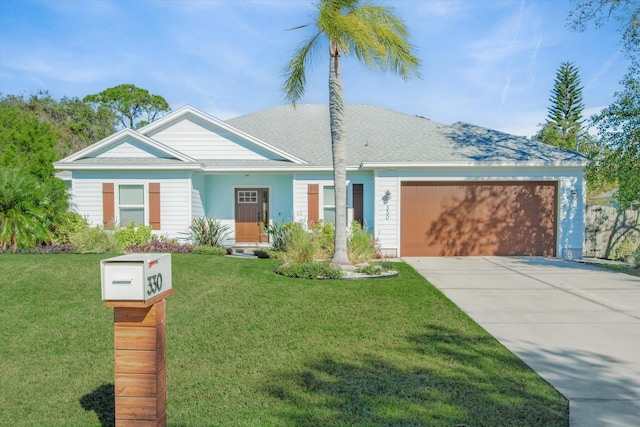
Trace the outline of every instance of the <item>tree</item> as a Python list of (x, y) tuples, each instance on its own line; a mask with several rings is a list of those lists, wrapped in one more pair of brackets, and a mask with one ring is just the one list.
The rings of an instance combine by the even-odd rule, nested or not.
[(21, 111), (16, 105), (7, 106), (1, 105), (0, 110), (0, 166), (23, 169), (41, 180), (52, 178), (54, 173), (53, 162), (58, 158), (55, 150), (56, 136), (55, 131), (49, 123), (41, 122), (34, 113)]
[(592, 117), (592, 122), (598, 129), (600, 138), (598, 150), (587, 170), (587, 177), (595, 176), (605, 180), (609, 184), (618, 187), (617, 199), (622, 207), (636, 206), (640, 201), (640, 3), (636, 0), (581, 0), (576, 3), (576, 9), (569, 14), (569, 27), (579, 31), (584, 30), (591, 21), (598, 28), (610, 21), (616, 21), (621, 35), (621, 42), (625, 55), (630, 61), (630, 67), (621, 82), (623, 89), (614, 95), (615, 100), (611, 105)]
[(601, 138), (600, 153), (591, 166), (594, 170), (591, 174), (600, 173), (608, 182), (617, 183), (618, 188), (616, 198), (621, 207), (637, 207), (640, 203), (640, 74), (636, 68), (630, 70), (622, 82), (624, 89), (615, 93), (615, 102), (610, 105), (592, 118)]
[(35, 114), (39, 121), (49, 123), (55, 130), (57, 141), (55, 147), (57, 154), (57, 160), (88, 146), (110, 135), (115, 131), (116, 117), (115, 113), (103, 107), (95, 109), (88, 103), (84, 102), (78, 98), (70, 98), (64, 97), (58, 101), (51, 96), (48, 91), (39, 91), (26, 98), (22, 96), (8, 95), (0, 98), (0, 108), (13, 106), (19, 108), (24, 114)]
[(557, 71), (554, 85), (550, 99), (551, 104), (548, 110), (548, 116), (542, 130), (536, 135), (536, 139), (547, 144), (557, 146), (561, 148), (578, 151), (578, 141), (581, 136), (583, 119), (582, 114), (584, 107), (582, 100), (582, 90), (578, 70), (572, 63), (566, 62), (561, 64)]
[(57, 139), (56, 131), (50, 123), (39, 119), (35, 112), (24, 109), (15, 98), (9, 102), (0, 102), (0, 246), (3, 250), (10, 245), (14, 250), (20, 247), (31, 247), (37, 244), (50, 242), (51, 236), (50, 230), (60, 216), (67, 211), (69, 196), (66, 185), (62, 180), (55, 178), (53, 163), (58, 157), (55, 147)]
[(41, 181), (28, 173), (17, 170), (11, 170), (5, 167), (0, 167), (0, 248), (4, 250), (10, 247), (15, 251), (19, 247), (30, 248), (41, 242), (45, 242), (51, 239), (51, 234), (48, 227), (48, 218), (46, 205), (46, 190)]
[(569, 13), (568, 22), (569, 27), (577, 31), (582, 31), (586, 29), (589, 23), (593, 22), (596, 28), (600, 28), (607, 22), (612, 20), (618, 22), (618, 29), (622, 36), (622, 46), (626, 55), (633, 63), (637, 63), (640, 59), (640, 3), (636, 0), (575, 0), (575, 9)]
[[(97, 94), (87, 95), (83, 101), (93, 104), (96, 109), (103, 107), (113, 111), (119, 118), (121, 123), (124, 127), (135, 128), (139, 128), (159, 118), (165, 113), (170, 111), (170, 107), (165, 99), (158, 95), (152, 95), (145, 89), (139, 88), (132, 84), (123, 84), (107, 89)], [(139, 119), (144, 116), (143, 120)]]
[(306, 70), (322, 42), (328, 41), (329, 53), (329, 106), (336, 215), (334, 250), (332, 264), (340, 266), (350, 265), (347, 253), (346, 184), (346, 146), (345, 107), (340, 59), (342, 55), (354, 55), (366, 66), (396, 73), (404, 79), (419, 75), (417, 71), (420, 61), (412, 54), (413, 47), (408, 41), (409, 34), (402, 20), (395, 16), (391, 9), (358, 0), (320, 0), (317, 4), (312, 23), (295, 28), (312, 27), (314, 30), (310, 38), (303, 42), (295, 52), (285, 69), (285, 81), (282, 88), (286, 99), (294, 106), (304, 93), (306, 81)]

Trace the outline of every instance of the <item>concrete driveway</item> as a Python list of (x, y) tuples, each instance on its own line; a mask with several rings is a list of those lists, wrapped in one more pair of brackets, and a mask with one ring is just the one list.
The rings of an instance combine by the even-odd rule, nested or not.
[(421, 258), (404, 259), (480, 325), (569, 399), (571, 426), (640, 426), (640, 278), (608, 271), (589, 265), (556, 259), (528, 257), (483, 257)]

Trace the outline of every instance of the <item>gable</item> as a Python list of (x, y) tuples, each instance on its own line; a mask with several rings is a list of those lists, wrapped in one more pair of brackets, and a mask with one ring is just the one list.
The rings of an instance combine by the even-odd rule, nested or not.
[(287, 160), (282, 156), (278, 155), (259, 146), (238, 134), (230, 131), (210, 121), (192, 114), (187, 114), (169, 123), (164, 126), (144, 133), (149, 137), (192, 158), (214, 160)]
[(87, 156), (85, 158), (174, 158), (167, 153), (150, 146), (131, 136), (128, 136)]

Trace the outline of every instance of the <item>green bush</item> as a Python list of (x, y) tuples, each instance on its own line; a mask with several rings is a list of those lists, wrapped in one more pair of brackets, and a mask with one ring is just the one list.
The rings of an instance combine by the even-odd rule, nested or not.
[(89, 228), (88, 221), (78, 213), (69, 211), (58, 215), (54, 223), (52, 224), (53, 242), (60, 245), (65, 244), (70, 242), (73, 235), (85, 228)]
[(194, 245), (218, 247), (222, 247), (222, 242), (228, 238), (230, 234), (230, 230), (229, 226), (222, 223), (214, 218), (209, 218), (203, 217), (201, 218), (194, 218), (186, 233), (192, 241)]
[(135, 246), (142, 246), (148, 243), (152, 240), (152, 227), (140, 225), (133, 222), (124, 227), (116, 229), (114, 233), (119, 245), (126, 250)]
[(358, 264), (373, 259), (377, 252), (376, 244), (374, 236), (367, 230), (362, 228), (362, 227), (358, 222), (354, 221), (352, 223), (350, 235), (348, 239), (347, 246), (348, 257), (352, 264)]
[(48, 193), (44, 183), (29, 173), (18, 170), (10, 170), (4, 167), (0, 167), (0, 248), (5, 249), (10, 246), (15, 252), (18, 248), (32, 248), (41, 243), (47, 243), (51, 241), (51, 234), (49, 230)]
[(287, 246), (289, 242), (289, 234), (294, 230), (301, 226), (297, 223), (293, 222), (282, 222), (280, 223), (274, 223), (270, 225), (265, 227), (265, 233), (271, 236), (271, 245), (274, 251), (285, 251)]
[(206, 255), (223, 256), (227, 254), (226, 248), (209, 246), (198, 245), (193, 247), (192, 252), (195, 254)]
[(333, 223), (325, 222), (321, 220), (312, 229), (314, 236), (318, 246), (318, 258), (323, 259), (332, 259), (334, 249), (335, 229)]
[(287, 232), (287, 241), (284, 252), (282, 257), (285, 263), (290, 263), (303, 264), (312, 262), (316, 259), (316, 255), (318, 251), (318, 245), (312, 233), (307, 231), (298, 223), (290, 223), (295, 225)]
[(101, 226), (83, 228), (71, 236), (71, 243), (76, 246), (76, 251), (80, 253), (114, 253), (123, 252), (114, 234), (105, 230)]
[(387, 261), (381, 261), (383, 262), (368, 263), (357, 268), (355, 272), (369, 275), (379, 275), (386, 271), (392, 270), (392, 264)]
[(263, 249), (257, 249), (253, 251), (253, 254), (257, 257), (261, 259), (278, 259), (279, 257), (278, 252), (274, 251), (275, 250)]
[(626, 261), (628, 256), (633, 256), (640, 247), (640, 241), (633, 239), (626, 239), (619, 244), (613, 251), (611, 258), (615, 260), (619, 260)]
[(152, 241), (144, 245), (131, 247), (128, 251), (134, 253), (192, 253), (193, 247), (191, 244), (180, 244), (174, 239), (165, 239), (161, 238), (159, 239), (154, 238)]
[(338, 279), (342, 277), (342, 271), (330, 265), (329, 262), (306, 262), (304, 263), (286, 263), (276, 267), (276, 273), (292, 278), (315, 279)]
[(639, 245), (634, 252), (632, 256), (632, 260), (635, 268), (640, 268), (640, 245)]
[(362, 266), (361, 266), (356, 269), (356, 272), (372, 276), (375, 275), (380, 275), (383, 271), (382, 267), (380, 265), (372, 264), (367, 264)]

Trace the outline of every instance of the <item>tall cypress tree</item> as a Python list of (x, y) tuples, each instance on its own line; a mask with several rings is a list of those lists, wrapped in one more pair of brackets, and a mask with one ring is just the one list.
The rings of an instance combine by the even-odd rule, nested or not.
[(547, 119), (541, 131), (536, 135), (536, 139), (542, 142), (562, 148), (578, 151), (578, 144), (581, 133), (583, 121), (582, 114), (584, 107), (582, 100), (582, 88), (578, 70), (573, 63), (563, 62), (557, 71), (554, 85), (550, 99), (551, 104), (548, 110)]

